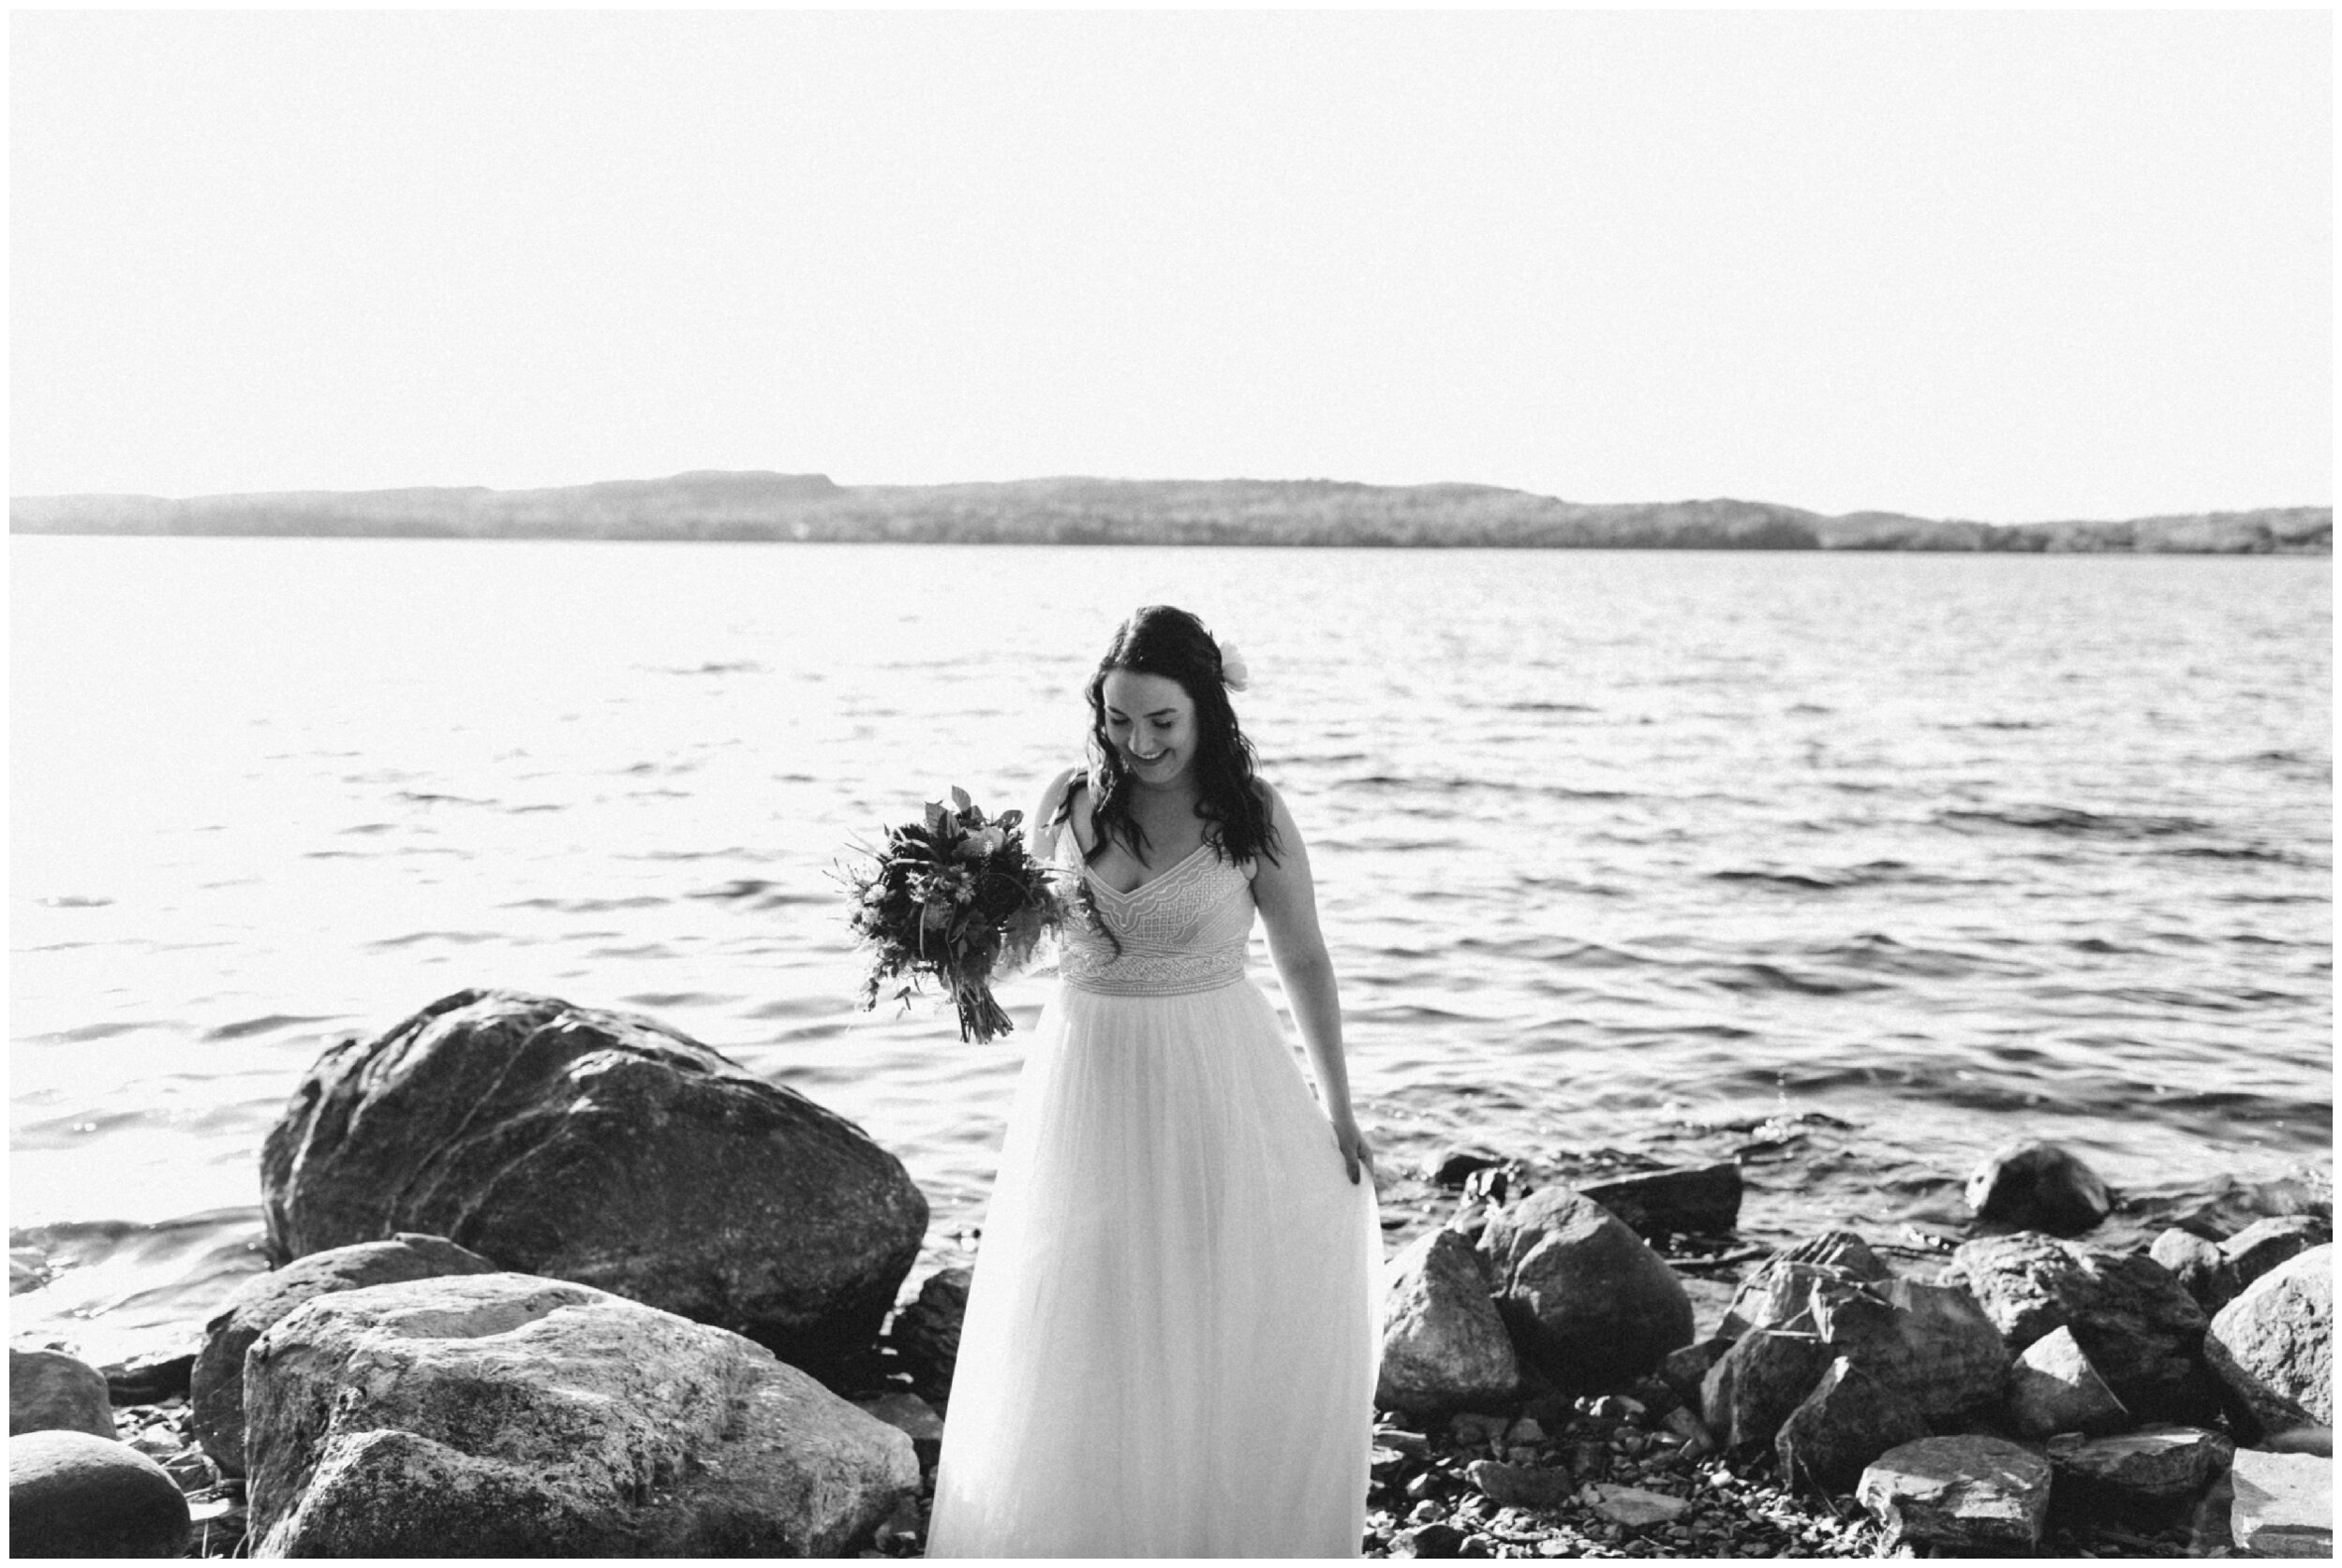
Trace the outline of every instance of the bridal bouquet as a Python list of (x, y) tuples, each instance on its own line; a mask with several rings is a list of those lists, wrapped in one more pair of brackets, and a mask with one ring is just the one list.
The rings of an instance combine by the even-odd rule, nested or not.
[(863, 1009), (874, 1009), (886, 984), (909, 976), (895, 997), (907, 1006), (921, 977), (935, 978), (956, 1004), (963, 1041), (986, 1042), (1015, 1027), (991, 992), (991, 980), (998, 968), (1013, 969), (1028, 960), (1039, 938), (1063, 913), (1047, 868), (1029, 853), (1021, 832), (1022, 813), (1012, 810), (988, 820), (963, 790), (954, 788), (951, 806), (927, 802), (923, 821), (892, 828), (871, 862), (846, 868), (843, 879), (852, 898), (852, 927), (873, 955), (861, 993)]

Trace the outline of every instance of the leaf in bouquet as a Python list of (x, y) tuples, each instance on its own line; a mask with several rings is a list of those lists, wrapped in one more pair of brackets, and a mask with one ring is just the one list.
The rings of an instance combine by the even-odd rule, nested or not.
[(949, 814), (940, 802), (927, 802), (925, 806), (926, 829), (930, 835), (940, 835), (944, 832), (949, 820)]
[(950, 791), (953, 802), (958, 812), (964, 814), (974, 810), (972, 801), (964, 789), (955, 785)]
[(1023, 821), (1023, 813), (1017, 809), (1011, 809), (1002, 813), (995, 821), (995, 825), (1002, 829), (1006, 835), (1014, 836), (1017, 832)]

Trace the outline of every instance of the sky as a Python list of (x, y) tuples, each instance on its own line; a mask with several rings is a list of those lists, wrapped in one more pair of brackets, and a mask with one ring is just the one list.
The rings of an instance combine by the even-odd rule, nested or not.
[(162, 494), (453, 484), (526, 487), (726, 467), (826, 473), (843, 484), (1059, 476), (1481, 481), (1593, 502), (1717, 496), (2011, 522), (2332, 502), (2332, 18), (2323, 12), (17, 12), (10, 15), (10, 492)]

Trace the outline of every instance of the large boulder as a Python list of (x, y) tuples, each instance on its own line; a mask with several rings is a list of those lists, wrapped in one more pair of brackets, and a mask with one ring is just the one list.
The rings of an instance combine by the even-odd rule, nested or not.
[(1836, 1357), (1827, 1341), (1815, 1333), (1759, 1328), (1742, 1336), (1708, 1371), (1700, 1393), (1704, 1424), (1727, 1448), (1742, 1449), (1772, 1443), (1783, 1423), (1805, 1401)]
[(926, 1202), (897, 1161), (851, 1123), (792, 1090), (764, 1082), (702, 1044), (647, 1019), (511, 992), (464, 991), (437, 1001), (375, 1040), (331, 1047), (311, 1069), (263, 1146), (263, 1210), (273, 1263), (412, 1230), (442, 1235), (509, 1268), (586, 1283), (754, 1338), (802, 1366), (839, 1362), (867, 1348), (914, 1259), (928, 1218)]
[(2101, 1223), (2112, 1210), (2112, 1197), (2104, 1182), (2081, 1159), (2058, 1145), (2020, 1139), (1995, 1149), (1970, 1176), (1965, 1186), (1965, 1201), (1980, 1220), (2066, 1236), (2079, 1235)]
[(2148, 1419), (2205, 1420), (2217, 1412), (2198, 1360), (2207, 1319), (2201, 1307), (2167, 1268), (2144, 1254), (2124, 1254), (2027, 1232), (1968, 1241), (1956, 1250), (1944, 1280), (1970, 1291), (2013, 1351), (2020, 1352), (2057, 1328), (2067, 1326), (2106, 1383), (2134, 1416)]
[(204, 1340), (191, 1374), (192, 1429), (204, 1450), (226, 1474), (244, 1474), (244, 1365), (245, 1354), (259, 1336), (296, 1308), (319, 1295), (418, 1279), (497, 1272), (497, 1264), (438, 1236), (405, 1232), (389, 1240), (361, 1243), (308, 1254), (278, 1269), (248, 1278), (204, 1326)]
[(749, 1339), (576, 1283), (502, 1273), (411, 1280), (315, 1297), (274, 1324), (247, 1353), (245, 1394), (250, 1531), (259, 1556), (840, 1555), (918, 1488), (919, 1472), (912, 1437), (848, 1404)]
[(2239, 1292), (2275, 1267), (2305, 1251), (2332, 1240), (2332, 1226), (2324, 1217), (2312, 1214), (2294, 1214), (2261, 1218), (2219, 1244), (2219, 1251), (2231, 1273)]
[(2234, 1295), (2237, 1289), (2233, 1270), (2217, 1243), (2175, 1226), (2160, 1233), (2150, 1246), (2149, 1256), (2169, 1270), (2208, 1313), (2215, 1312)]
[(1497, 1308), (1523, 1357), (1566, 1392), (1631, 1380), (1652, 1371), (1668, 1353), (1693, 1340), (1693, 1308), (1682, 1282), (1644, 1241), (1601, 1206), (1566, 1187), (1550, 1187), (1490, 1216), (1477, 1244), (1489, 1266)]
[(897, 1311), (887, 1337), (922, 1396), (930, 1399), (948, 1400), (972, 1277), (971, 1268), (955, 1266), (940, 1269), (924, 1281), (914, 1300)]
[(1833, 1355), (1843, 1355), (1869, 1375), (1897, 1389), (1930, 1420), (1941, 1424), (1999, 1401), (2004, 1392), (2009, 1368), (2009, 1353), (1999, 1332), (1967, 1294), (1956, 1288), (1890, 1277), (1864, 1280), (1846, 1268), (1791, 1260), (1771, 1262), (1746, 1284), (1727, 1316), (1759, 1329), (1812, 1336)]
[(2215, 1317), (2203, 1342), (2204, 1358), (2263, 1429), (2276, 1431), (2298, 1426), (2333, 1426), (2333, 1374), (2332, 1248), (2330, 1243), (2301, 1253), (2260, 1277)]
[(2113, 1432), (2129, 1424), (2128, 1413), (2088, 1360), (2069, 1328), (2060, 1327), (2026, 1347), (2012, 1368), (2008, 1403), (2010, 1423), (2022, 1437), (2038, 1440), (2062, 1433), (2078, 1433), (2095, 1437)]
[(1986, 1435), (1925, 1438), (1891, 1449), (1865, 1469), (1857, 1488), (1857, 1499), (1895, 1542), (1969, 1552), (2029, 1554), (2041, 1538), (2047, 1516), (2053, 1472), (2048, 1459), (2018, 1444)]
[(2229, 1466), (2235, 1445), (2223, 1434), (2199, 1427), (2158, 1423), (2122, 1434), (2093, 1438), (2068, 1434), (2053, 1441), (2048, 1447), (2059, 1507), (2078, 1506), (2118, 1518), (2168, 1515), (2200, 1496)]
[(2255, 1556), (2331, 1558), (2335, 1554), (2332, 1528), (2333, 1460), (2318, 1455), (2239, 1450), (2233, 1457), (2231, 1530), (2234, 1546)]
[(63, 1353), (43, 1350), (21, 1351), (11, 1347), (8, 1406), (9, 1435), (46, 1430), (78, 1431), (111, 1441), (116, 1434), (107, 1380), (96, 1368)]
[(156, 1460), (119, 1442), (77, 1430), (47, 1429), (10, 1436), (8, 1552), (12, 1558), (96, 1557), (179, 1557), (186, 1550), (190, 1513), (180, 1487)]
[(1427, 1234), (1394, 1257), (1386, 1268), (1382, 1357), (1375, 1403), (1385, 1409), (1429, 1415), (1492, 1404), (1513, 1395), (1519, 1382), (1519, 1368), (1511, 1340), (1491, 1299), (1482, 1264), (1470, 1239), (1443, 1228)]
[(1649, 1172), (1579, 1187), (1580, 1193), (1604, 1207), (1638, 1235), (1649, 1238), (1669, 1234), (1721, 1235), (1736, 1231), (1743, 1187), (1740, 1165), (1726, 1161), (1700, 1167)]
[(1892, 1277), (1892, 1271), (1857, 1233), (1836, 1229), (1775, 1250), (1738, 1286), (1723, 1315), (1719, 1334), (1734, 1338), (1753, 1327), (1780, 1325), (1806, 1309), (1813, 1280), (1823, 1280), (1854, 1284), (1880, 1282)]
[(1869, 1464), (1890, 1450), (1930, 1435), (1929, 1426), (1918, 1407), (1894, 1388), (1867, 1374), (1844, 1356), (1835, 1359), (1805, 1398), (1787, 1415), (1775, 1436), (1775, 1451), (1786, 1484), (1807, 1485), (1833, 1496), (1852, 1489)]

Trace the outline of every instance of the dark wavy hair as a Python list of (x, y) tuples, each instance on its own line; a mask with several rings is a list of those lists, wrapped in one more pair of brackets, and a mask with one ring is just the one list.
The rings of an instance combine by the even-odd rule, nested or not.
[[(1094, 862), (1114, 836), (1143, 855), (1147, 836), (1130, 811), (1131, 774), (1108, 736), (1103, 689), (1107, 674), (1117, 670), (1163, 676), (1177, 682), (1195, 705), (1197, 740), (1191, 764), (1198, 793), (1196, 813), (1205, 822), (1204, 838), (1222, 858), (1235, 865), (1265, 855), (1273, 862), (1277, 857), (1277, 834), (1257, 774), (1255, 751), (1241, 732), (1224, 685), (1221, 647), (1196, 616), (1174, 607), (1154, 604), (1136, 611), (1119, 629), (1085, 691), (1092, 716), (1089, 738), (1092, 844), (1084, 858)], [(1073, 791), (1069, 789), (1061, 813), (1071, 816)]]

